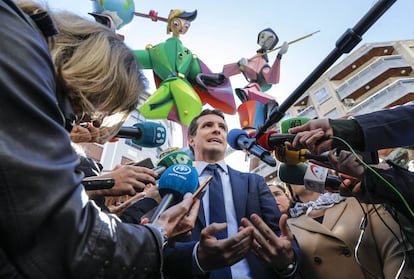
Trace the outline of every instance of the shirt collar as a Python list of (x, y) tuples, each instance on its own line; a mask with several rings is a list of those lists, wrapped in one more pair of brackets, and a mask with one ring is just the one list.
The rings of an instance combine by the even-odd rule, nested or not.
[[(199, 175), (201, 175), (207, 165), (211, 164), (204, 161), (194, 161), (194, 166), (197, 170)], [(226, 163), (223, 158), (223, 160), (222, 160), (215, 162), (216, 165), (217, 163), (226, 174), (228, 173), (228, 168)]]

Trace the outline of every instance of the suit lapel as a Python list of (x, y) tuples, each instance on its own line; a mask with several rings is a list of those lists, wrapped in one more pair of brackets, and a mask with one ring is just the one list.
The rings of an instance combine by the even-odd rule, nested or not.
[(345, 210), (347, 206), (347, 201), (343, 201), (337, 204), (325, 211), (325, 215), (323, 223), (325, 227), (329, 229), (330, 230), (332, 230), (340, 219)]
[(323, 219), (323, 224), (321, 224), (312, 218), (305, 215), (301, 215), (300, 217), (296, 218), (290, 218), (288, 221), (289, 225), (291, 225), (307, 231), (326, 235), (345, 242), (345, 240), (340, 237), (337, 233), (332, 232), (335, 226), (340, 219), (348, 204), (344, 201), (334, 205), (334, 206), (325, 210), (325, 215)]
[(318, 222), (311, 218), (305, 215), (302, 215), (296, 218), (292, 218), (288, 220), (288, 225), (293, 226), (306, 231), (322, 234), (336, 238), (336, 236), (324, 226)]

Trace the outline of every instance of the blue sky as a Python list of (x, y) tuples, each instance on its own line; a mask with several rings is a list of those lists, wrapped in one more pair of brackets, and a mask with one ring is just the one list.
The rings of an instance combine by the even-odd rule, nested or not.
[[(255, 6), (253, 1), (242, 0), (202, 1), (177, 0), (173, 1), (141, 0), (135, 2), (135, 11), (145, 13), (151, 10), (157, 11), (159, 16), (167, 17), (170, 9), (180, 9), (191, 11), (197, 9), (198, 15), (187, 34), (180, 37), (184, 44), (203, 61), (213, 71), (221, 71), (224, 64), (235, 62), (242, 57), (252, 57), (258, 47), (256, 40), (258, 32), (268, 26), (277, 32), (280, 44), (284, 41), (290, 41), (312, 32), (320, 30), (320, 32), (309, 38), (292, 45), (282, 59), (280, 83), (273, 86), (268, 93), (273, 94), (280, 103), (294, 90), (334, 48), (336, 40), (349, 28), (353, 27), (377, 1), (371, 0), (317, 0), (259, 1), (260, 5)], [(414, 39), (414, 25), (412, 21), (414, 6), (413, 0), (397, 0), (385, 14), (363, 35), (363, 39), (354, 50), (366, 43), (396, 40)], [(166, 33), (166, 23), (160, 21), (154, 22), (146, 18), (136, 17), (118, 32), (125, 35), (126, 42), (132, 49), (143, 49), (148, 44), (156, 44), (165, 40), (170, 37)], [(92, 0), (48, 0), (49, 8), (70, 10), (86, 17), (90, 17), (87, 13), (92, 11)], [(242, 87), (247, 83), (240, 75), (231, 78), (233, 88)], [(269, 57), (272, 63), (276, 55), (275, 51)], [(347, 55), (343, 55), (338, 61), (342, 59)]]
[[(309, 38), (292, 45), (282, 59), (280, 83), (273, 86), (267, 93), (272, 94), (280, 103), (298, 87), (301, 83), (315, 68), (335, 47), (335, 42), (348, 28), (352, 28), (369, 10), (377, 2), (373, 0), (302, 0), (274, 1), (220, 0), (201, 1), (177, 0), (173, 1), (141, 0), (135, 2), (135, 11), (145, 13), (151, 10), (157, 11), (159, 16), (166, 17), (171, 9), (180, 9), (191, 11), (197, 9), (198, 15), (187, 34), (181, 37), (182, 42), (194, 53), (213, 71), (220, 72), (223, 66), (228, 63), (237, 62), (240, 58), (253, 56), (258, 47), (256, 40), (258, 32), (265, 28), (270, 27), (278, 33), (280, 44), (319, 30), (320, 32)], [(397, 0), (363, 36), (362, 41), (353, 49), (355, 50), (366, 43), (414, 39), (414, 25), (412, 21), (414, 6), (414, 0)], [(135, 17), (129, 24), (117, 31), (124, 35), (126, 43), (133, 49), (144, 49), (147, 44), (156, 44), (165, 40), (171, 36), (166, 34), (166, 23), (161, 21), (155, 22), (145, 18)], [(89, 0), (48, 0), (49, 8), (69, 10), (86, 17), (90, 17), (87, 13), (92, 12), (93, 2)], [(240, 75), (231, 78), (233, 88), (246, 86), (246, 81)], [(228, 116), (229, 129), (239, 128), (238, 116)], [(270, 63), (275, 59), (276, 52), (269, 55)], [(338, 61), (342, 60), (347, 55), (342, 55)], [(149, 72), (148, 79), (153, 79)]]

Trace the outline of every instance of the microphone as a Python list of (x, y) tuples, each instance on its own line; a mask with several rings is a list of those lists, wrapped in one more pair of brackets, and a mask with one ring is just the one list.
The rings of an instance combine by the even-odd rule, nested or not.
[(287, 131), (291, 128), (301, 126), (311, 120), (310, 118), (302, 117), (291, 117), (293, 118), (286, 119), (280, 122), (282, 123), (280, 125), (281, 129), (281, 133), (290, 133)]
[(287, 141), (292, 142), (296, 135), (294, 134), (280, 134), (276, 131), (275, 130), (271, 130), (258, 137), (257, 139), (257, 143), (264, 148), (270, 151), (275, 149), (277, 147), (281, 146)]
[(160, 146), (164, 144), (166, 139), (166, 128), (162, 125), (156, 122), (152, 122), (146, 121), (148, 122), (140, 122), (135, 124), (131, 127), (122, 126), (115, 137), (132, 139), (132, 142), (137, 145), (144, 147), (156, 147)]
[(183, 151), (173, 151), (175, 152), (168, 153), (157, 162), (157, 166), (155, 168), (151, 169), (156, 172), (159, 177), (163, 174), (166, 169), (173, 165), (182, 164), (192, 166), (192, 162), (193, 163), (191, 159), (187, 153)]
[(150, 219), (150, 223), (155, 222), (163, 212), (171, 206), (178, 203), (178, 202), (182, 201), (183, 197), (187, 192), (194, 193), (199, 184), (198, 179), (198, 174), (197, 170), (193, 167), (189, 165), (185, 164), (179, 164), (168, 167), (161, 176), (159, 180), (158, 186), (159, 192), (162, 197), (162, 199), (159, 205)]
[[(296, 135), (297, 134), (281, 134), (277, 133), (277, 131), (272, 130), (263, 134), (259, 137), (257, 139), (257, 143), (261, 146), (270, 151), (282, 146), (283, 146), (285, 141), (291, 142), (293, 141)], [(318, 140), (318, 142), (326, 140), (331, 138), (328, 136), (324, 136)]]
[(327, 162), (329, 161), (328, 157), (329, 151), (327, 151), (319, 155), (315, 155), (306, 149), (294, 150), (289, 150), (285, 148), (287, 147), (277, 147), (274, 151), (275, 156), (278, 161), (282, 162), (287, 164), (294, 165), (301, 163), (307, 162), (307, 160), (312, 159), (321, 162)]
[(240, 129), (233, 129), (228, 133), (227, 138), (228, 143), (233, 149), (238, 150), (245, 150), (254, 155), (260, 159), (264, 162), (271, 166), (276, 166), (276, 160), (271, 156), (270, 152), (264, 149), (264, 148), (257, 144), (255, 138), (250, 138), (246, 132)]
[(324, 193), (326, 188), (334, 190), (337, 190), (342, 182), (343, 179), (337, 176), (329, 175), (328, 173), (328, 169), (318, 165), (310, 163), (308, 164), (301, 163), (296, 165), (292, 165), (281, 163), (279, 167), (278, 174), (280, 180), (286, 183), (298, 185), (304, 185), (306, 189), (316, 192)]

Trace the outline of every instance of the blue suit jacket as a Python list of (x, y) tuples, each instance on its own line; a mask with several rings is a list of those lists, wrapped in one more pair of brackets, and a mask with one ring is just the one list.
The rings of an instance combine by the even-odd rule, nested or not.
[(365, 151), (376, 151), (380, 149), (394, 147), (400, 147), (414, 145), (414, 130), (410, 124), (414, 118), (414, 104), (404, 105), (391, 109), (386, 109), (366, 114), (354, 116), (361, 127), (363, 132), (365, 144)]
[[(243, 173), (228, 167), (234, 202), (237, 219), (240, 223), (241, 217), (248, 217), (254, 213), (259, 215), (278, 236), (280, 234), (278, 223), (281, 214), (273, 196), (265, 182), (264, 178), (256, 174), (248, 173)], [(209, 272), (202, 276), (194, 276), (193, 272), (196, 268), (193, 263), (192, 254), (194, 246), (200, 238), (200, 231), (207, 226), (204, 216), (204, 211), (201, 205), (199, 215), (194, 228), (190, 237), (181, 242), (177, 242), (174, 247), (166, 247), (164, 251), (164, 273), (167, 278), (209, 278)], [(266, 267), (262, 261), (256, 257), (252, 252), (246, 256), (253, 278), (275, 278), (277, 274), (270, 268)], [(299, 247), (295, 241), (294, 246), (297, 262), (299, 259)]]

